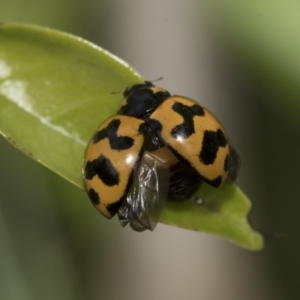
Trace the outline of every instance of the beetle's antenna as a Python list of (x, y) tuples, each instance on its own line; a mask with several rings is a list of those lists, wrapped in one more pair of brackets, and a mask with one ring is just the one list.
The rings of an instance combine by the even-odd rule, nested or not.
[(155, 82), (162, 80), (163, 80), (163, 76), (160, 77), (154, 80), (147, 80), (147, 81), (152, 83)]

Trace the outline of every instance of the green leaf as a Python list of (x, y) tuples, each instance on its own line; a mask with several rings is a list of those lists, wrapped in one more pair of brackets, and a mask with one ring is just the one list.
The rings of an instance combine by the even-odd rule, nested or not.
[[(121, 91), (126, 87), (143, 80), (139, 75), (124, 62), (98, 47), (77, 37), (49, 29), (27, 25), (3, 24), (0, 29), (0, 131), (12, 144), (31, 157), (79, 187), (83, 188), (81, 171), (84, 149), (90, 137), (100, 123), (115, 113), (122, 97)], [(227, 185), (223, 188), (215, 189), (204, 184), (196, 194), (204, 200), (202, 205), (195, 204), (194, 197), (185, 203), (168, 203), (161, 217), (162, 222), (190, 229), (203, 231), (221, 236), (245, 248), (256, 250), (263, 248), (263, 237), (250, 227), (247, 216), (251, 207), (250, 202), (235, 185)]]
[(8, 140), (21, 150), (47, 167), (76, 185), (83, 188), (81, 171), (84, 149), (87, 142), (100, 123), (116, 112), (122, 94), (118, 93), (112, 96), (112, 92), (120, 92), (127, 86), (142, 80), (140, 76), (125, 63), (106, 51), (82, 39), (71, 35), (48, 29), (34, 26), (13, 24), (5, 24), (0, 27), (0, 131)]
[(264, 239), (262, 235), (251, 227), (248, 219), (248, 215), (251, 209), (251, 202), (235, 184), (225, 184), (223, 187), (215, 189), (207, 184), (203, 183), (193, 197), (186, 202), (181, 203), (167, 202), (166, 209), (164, 209), (161, 218), (161, 222), (168, 224), (193, 230), (197, 230), (217, 235), (227, 239), (240, 246), (252, 250), (259, 250), (263, 248), (264, 244)]

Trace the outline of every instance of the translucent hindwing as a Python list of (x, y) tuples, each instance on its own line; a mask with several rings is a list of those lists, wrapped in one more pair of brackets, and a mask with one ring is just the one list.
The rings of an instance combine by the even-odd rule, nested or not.
[(123, 227), (129, 223), (132, 229), (136, 231), (143, 231), (147, 229), (153, 231), (158, 221), (160, 215), (165, 203), (168, 194), (170, 173), (168, 163), (160, 156), (161, 150), (151, 152), (145, 151), (140, 163), (136, 176), (124, 202), (118, 212), (118, 216), (121, 224)]

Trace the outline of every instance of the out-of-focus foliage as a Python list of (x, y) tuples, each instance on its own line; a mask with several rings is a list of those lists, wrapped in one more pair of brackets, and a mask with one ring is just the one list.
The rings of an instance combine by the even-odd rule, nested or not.
[(264, 101), (271, 109), (275, 109), (287, 119), (300, 129), (300, 124), (299, 120), (300, 112), (300, 61), (299, 57), (300, 49), (300, 1), (275, 1), (269, 0), (261, 1), (257, 0), (247, 2), (235, 0), (226, 1), (217, 1), (210, 5), (214, 17), (209, 19), (217, 28), (223, 42), (227, 44), (235, 56), (236, 62), (239, 66), (243, 66), (261, 87), (266, 94), (258, 96), (260, 101)]

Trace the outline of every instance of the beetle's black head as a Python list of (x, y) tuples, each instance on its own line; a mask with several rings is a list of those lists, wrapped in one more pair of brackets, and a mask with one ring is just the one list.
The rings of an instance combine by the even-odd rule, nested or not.
[(145, 83), (139, 83), (132, 86), (128, 88), (127, 87), (123, 93), (125, 98), (122, 102), (120, 107), (117, 113), (120, 114), (132, 116), (144, 119), (160, 105), (166, 98), (170, 97), (170, 93), (164, 89), (154, 86), (152, 82), (148, 81), (143, 82)]

